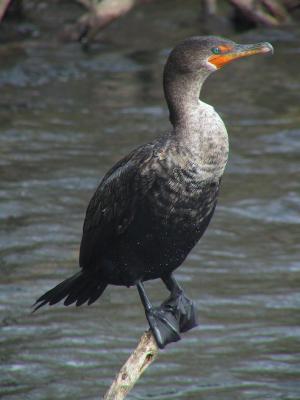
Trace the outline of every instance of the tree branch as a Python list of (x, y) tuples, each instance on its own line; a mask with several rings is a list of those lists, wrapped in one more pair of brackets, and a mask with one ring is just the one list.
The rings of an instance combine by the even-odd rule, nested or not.
[(104, 400), (123, 400), (133, 387), (147, 367), (154, 361), (157, 356), (159, 350), (151, 331), (146, 331), (142, 336), (136, 348), (122, 367), (113, 382), (111, 386), (104, 396)]
[(283, 22), (287, 22), (288, 18), (288, 14), (280, 4), (280, 2), (276, 0), (229, 0), (230, 3), (239, 10), (244, 16), (246, 20), (266, 26), (271, 27), (275, 27), (279, 25)]
[(62, 37), (72, 40), (78, 40), (84, 44), (87, 44), (92, 41), (96, 34), (118, 18), (128, 13), (135, 6), (149, 3), (155, 0), (75, 0), (87, 9), (87, 13), (83, 14), (75, 25), (65, 29)]
[(5, 13), (8, 7), (10, 2), (12, 1), (10, 0), (0, 0), (0, 22), (4, 16)]

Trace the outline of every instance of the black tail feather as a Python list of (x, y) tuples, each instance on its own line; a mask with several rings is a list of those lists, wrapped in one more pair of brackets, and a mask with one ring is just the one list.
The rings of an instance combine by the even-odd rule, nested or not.
[(88, 301), (91, 296), (91, 293), (94, 293), (97, 287), (97, 283), (94, 282), (92, 291), (90, 291), (88, 287), (84, 288), (84, 290), (80, 293), (80, 297), (79, 295), (78, 298), (76, 302), (76, 306), (79, 306), (83, 304), (87, 301)]
[(98, 285), (91, 296), (90, 297), (88, 301), (88, 305), (92, 304), (93, 303), (101, 296), (104, 291), (106, 287), (106, 286), (104, 287), (100, 285)]
[(47, 304), (52, 305), (57, 303), (65, 298), (66, 298), (64, 304), (67, 306), (75, 302), (77, 306), (81, 305), (88, 301), (88, 305), (92, 304), (95, 301), (99, 298), (104, 291), (108, 283), (103, 282), (99, 282), (92, 274), (88, 274), (84, 272), (80, 271), (80, 272), (69, 278), (65, 280), (38, 298), (36, 302), (33, 306), (34, 308), (33, 313), (41, 307)]
[(88, 289), (91, 294), (92, 290), (92, 287), (94, 284), (93, 280), (92, 283), (88, 277), (82, 276), (82, 279), (74, 283), (74, 284), (70, 290), (64, 302), (64, 305), (67, 306), (72, 304), (77, 301), (81, 294), (82, 293), (86, 290), (86, 287)]

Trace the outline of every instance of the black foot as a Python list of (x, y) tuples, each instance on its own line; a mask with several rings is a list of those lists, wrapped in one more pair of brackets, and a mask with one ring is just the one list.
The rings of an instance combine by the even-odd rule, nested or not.
[(183, 291), (172, 295), (162, 304), (161, 308), (170, 312), (175, 316), (179, 324), (179, 332), (185, 332), (197, 326), (197, 322), (196, 321), (194, 305), (192, 301), (184, 295)]
[(152, 332), (156, 340), (158, 347), (162, 349), (168, 344), (180, 340), (179, 329), (179, 325), (177, 317), (174, 313), (172, 309), (167, 307), (156, 307), (146, 311), (146, 316), (150, 326)]

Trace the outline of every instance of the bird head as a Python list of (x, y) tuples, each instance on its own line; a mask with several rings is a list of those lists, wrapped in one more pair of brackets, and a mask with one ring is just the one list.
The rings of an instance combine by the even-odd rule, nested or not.
[(237, 59), (258, 54), (273, 53), (273, 48), (271, 44), (267, 42), (252, 44), (238, 44), (228, 39), (214, 36), (197, 36), (186, 39), (177, 45), (170, 54), (168, 62), (175, 68), (177, 73), (184, 73), (202, 71), (208, 73), (212, 72)]

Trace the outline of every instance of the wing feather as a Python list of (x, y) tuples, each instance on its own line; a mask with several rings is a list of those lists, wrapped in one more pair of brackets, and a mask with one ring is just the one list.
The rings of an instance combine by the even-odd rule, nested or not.
[(154, 144), (147, 144), (136, 149), (127, 156), (119, 161), (104, 177), (93, 196), (87, 208), (83, 229), (83, 233), (80, 251), (80, 266), (83, 268), (92, 268), (98, 261), (101, 256), (101, 249), (105, 248), (108, 242), (113, 240), (119, 235), (123, 234), (133, 220), (137, 207), (137, 203), (141, 200), (150, 188), (153, 182), (148, 173), (146, 178), (142, 172), (153, 159), (154, 155)]

